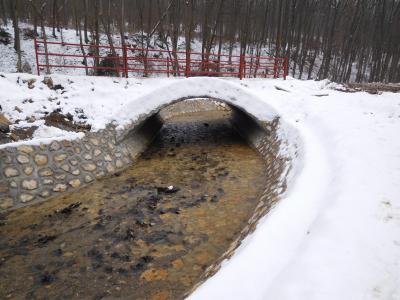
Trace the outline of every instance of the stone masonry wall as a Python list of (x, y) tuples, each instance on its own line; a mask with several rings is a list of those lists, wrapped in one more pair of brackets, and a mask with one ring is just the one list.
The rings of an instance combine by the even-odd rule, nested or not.
[(132, 163), (133, 158), (128, 147), (124, 144), (116, 145), (115, 130), (114, 126), (109, 126), (105, 129), (94, 133), (89, 133), (82, 139), (70, 141), (65, 140), (53, 142), (49, 144), (33, 145), (25, 145), (0, 149), (0, 211), (11, 209), (42, 201), (50, 197), (78, 188), (106, 175), (114, 173)]

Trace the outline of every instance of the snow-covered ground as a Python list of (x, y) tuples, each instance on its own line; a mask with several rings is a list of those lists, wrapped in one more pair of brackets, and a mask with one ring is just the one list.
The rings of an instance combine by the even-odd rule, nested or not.
[[(222, 269), (198, 289), (190, 298), (199, 299), (400, 299), (400, 93), (386, 93), (372, 95), (364, 92), (344, 93), (332, 89), (335, 85), (326, 81), (317, 82), (313, 81), (249, 79), (240, 81), (236, 79), (187, 79), (181, 78), (127, 79), (52, 75), (54, 84), (60, 84), (66, 89), (54, 91), (42, 83), (43, 78), (25, 74), (4, 74), (0, 79), (0, 104), (5, 115), (13, 122), (28, 119), (39, 127), (39, 132), (30, 143), (52, 137), (53, 129), (44, 127), (41, 116), (58, 108), (65, 114), (70, 112), (77, 121), (82, 109), (94, 131), (114, 120), (121, 123), (126, 121), (125, 115), (119, 120), (118, 115), (128, 103), (143, 102), (148, 93), (153, 100), (164, 87), (174, 86), (180, 94), (179, 86), (189, 80), (203, 85), (205, 90), (217, 88), (222, 80), (228, 82), (237, 95), (252, 96), (265, 103), (265, 110), (253, 107), (251, 101), (243, 102), (249, 110), (259, 111), (259, 115), (268, 116), (270, 107), (279, 114), (284, 122), (296, 129), (300, 138), (301, 154), (289, 188), (284, 197), (272, 211), (262, 219), (254, 233), (248, 237), (230, 260), (224, 263)], [(27, 79), (35, 78), (34, 89), (29, 89)], [(220, 97), (231, 95), (232, 91), (219, 90)], [(18, 126), (25, 125), (28, 121), (20, 121)], [(62, 132), (57, 131), (58, 137), (62, 136)], [(159, 94), (161, 101), (165, 95)]]

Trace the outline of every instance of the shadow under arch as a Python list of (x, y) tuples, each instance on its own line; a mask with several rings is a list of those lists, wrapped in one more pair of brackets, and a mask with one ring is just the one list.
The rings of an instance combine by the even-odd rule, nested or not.
[[(273, 128), (275, 128), (279, 122), (279, 117), (275, 117), (271, 122), (258, 120), (255, 116), (249, 113), (239, 106), (222, 99), (207, 96), (195, 97), (189, 96), (173, 100), (169, 102), (160, 105), (147, 114), (143, 114), (134, 122), (129, 126), (118, 132), (117, 143), (125, 144), (129, 148), (132, 156), (136, 156), (142, 152), (148, 147), (163, 125), (163, 120), (160, 114), (164, 109), (172, 107), (178, 104), (189, 100), (198, 101), (209, 101), (213, 103), (220, 103), (227, 106), (231, 110), (232, 114), (231, 122), (234, 127), (239, 133), (252, 146), (257, 147), (259, 140), (272, 135)], [(196, 111), (202, 111), (201, 104)], [(183, 111), (176, 111), (176, 113), (186, 113)]]

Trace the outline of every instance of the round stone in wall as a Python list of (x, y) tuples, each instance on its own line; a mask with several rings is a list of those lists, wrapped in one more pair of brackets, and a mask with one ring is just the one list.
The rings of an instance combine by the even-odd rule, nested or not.
[(95, 176), (96, 176), (97, 179), (99, 179), (105, 176), (105, 175), (104, 171), (100, 171), (98, 172), (97, 172)]
[(67, 155), (63, 153), (61, 154), (59, 154), (54, 156), (54, 160), (58, 162), (61, 161), (65, 160), (67, 157)]
[(71, 147), (72, 145), (71, 141), (67, 140), (63, 140), (62, 143), (64, 147)]
[(4, 173), (7, 178), (14, 177), (19, 175), (19, 171), (18, 170), (14, 168), (8, 167), (9, 168), (5, 168)]
[(35, 162), (38, 166), (42, 166), (47, 164), (48, 160), (48, 159), (47, 155), (37, 154), (34, 158)]
[(100, 155), (102, 153), (101, 150), (97, 149), (96, 148), (93, 152), (94, 156), (96, 156), (96, 157)]
[(93, 145), (98, 146), (99, 144), (99, 143), (98, 139), (94, 138), (91, 138), (90, 141)]
[(88, 175), (86, 175), (85, 178), (85, 182), (88, 183), (93, 181), (94, 180), (93, 177), (92, 177)]
[(78, 164), (78, 160), (72, 159), (71, 158), (70, 163), (71, 165), (76, 166)]
[(49, 148), (50, 148), (51, 151), (56, 151), (60, 149), (61, 148), (60, 144), (56, 141), (55, 141), (51, 143)]
[(50, 192), (46, 190), (44, 191), (40, 194), (40, 195), (45, 198), (46, 196), (47, 198), (50, 194)]
[(17, 156), (17, 160), (20, 164), (24, 164), (29, 163), (29, 157), (25, 155), (21, 154)]
[(20, 195), (20, 199), (22, 203), (23, 201), (23, 203), (28, 202), (34, 199), (35, 197), (34, 195), (28, 194), (23, 193), (23, 194)]
[(106, 166), (106, 169), (108, 173), (112, 173), (116, 171), (115, 170), (114, 166), (110, 163), (109, 162)]
[(10, 183), (10, 187), (15, 188), (19, 187), (18, 186), (16, 182), (15, 181), (11, 181)]
[(116, 162), (116, 167), (118, 168), (122, 168), (124, 164), (123, 163), (121, 160), (117, 159)]
[(33, 179), (29, 180), (23, 180), (22, 183), (22, 187), (27, 190), (32, 190), (37, 189), (38, 185), (37, 181)]
[(74, 188), (78, 188), (81, 184), (80, 180), (78, 179), (74, 179), (70, 181), (69, 180), (69, 184)]
[(39, 170), (39, 175), (43, 177), (45, 177), (53, 175), (53, 171), (49, 168), (46, 168)]
[(58, 180), (64, 180), (66, 178), (66, 174), (60, 173), (56, 174), (53, 176)]
[(12, 207), (14, 203), (13, 204), (13, 199), (9, 197), (5, 197), (7, 198), (0, 198), (0, 209), (6, 209)]
[(53, 191), (58, 192), (62, 192), (66, 191), (67, 187), (67, 185), (63, 184), (57, 184), (53, 189)]
[(64, 164), (61, 166), (61, 170), (62, 169), (67, 172), (71, 171), (70, 170), (70, 166), (68, 164)]
[(43, 184), (48, 185), (52, 184), (55, 182), (51, 179), (44, 179), (43, 182)]
[(82, 165), (82, 167), (85, 171), (89, 171), (90, 172), (96, 170), (96, 165), (91, 163), (86, 163)]
[(20, 145), (22, 146), (17, 147), (17, 149), (20, 153), (21, 152), (29, 154), (33, 152), (34, 151), (33, 147), (25, 145)]
[[(8, 163), (6, 164), (12, 163), (12, 157), (10, 155), (6, 155), (4, 154), (4, 163)], [(2, 157), (3, 155), (1, 152), (0, 154)]]
[(80, 154), (81, 152), (81, 148), (79, 147), (74, 147), (74, 149), (75, 153)]
[(24, 168), (24, 173), (29, 176), (33, 173), (33, 168), (32, 166), (28, 166)]

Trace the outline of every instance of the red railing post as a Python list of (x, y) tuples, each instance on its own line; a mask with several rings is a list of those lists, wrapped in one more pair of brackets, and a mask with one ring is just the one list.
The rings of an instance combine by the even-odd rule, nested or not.
[(167, 77), (169, 77), (169, 57), (167, 57)]
[(244, 54), (243, 59), (243, 75), (245, 79), (246, 77), (246, 57)]
[(188, 77), (189, 77), (190, 73), (190, 53), (187, 49), (186, 51), (186, 61), (185, 76)]
[(244, 59), (242, 53), (240, 56), (239, 71), (239, 77), (241, 81), (243, 78), (243, 71)]
[[(251, 76), (253, 68), (253, 57), (251, 56), (250, 60), (249, 64), (250, 62), (249, 72), (251, 78)], [(252, 52), (251, 53), (252, 55)]]
[(40, 76), (39, 60), (38, 55), (38, 45), (36, 37), (36, 34), (34, 37), (34, 46), (35, 50), (36, 62), (37, 71), (37, 75)]
[(124, 67), (125, 77), (128, 78), (128, 66), (127, 51), (127, 47), (125, 43), (123, 46), (124, 65)]
[(287, 55), (284, 59), (284, 80), (286, 80), (286, 77), (288, 73), (288, 58)]
[(274, 61), (274, 79), (278, 78), (277, 77), (277, 59), (275, 56)]

